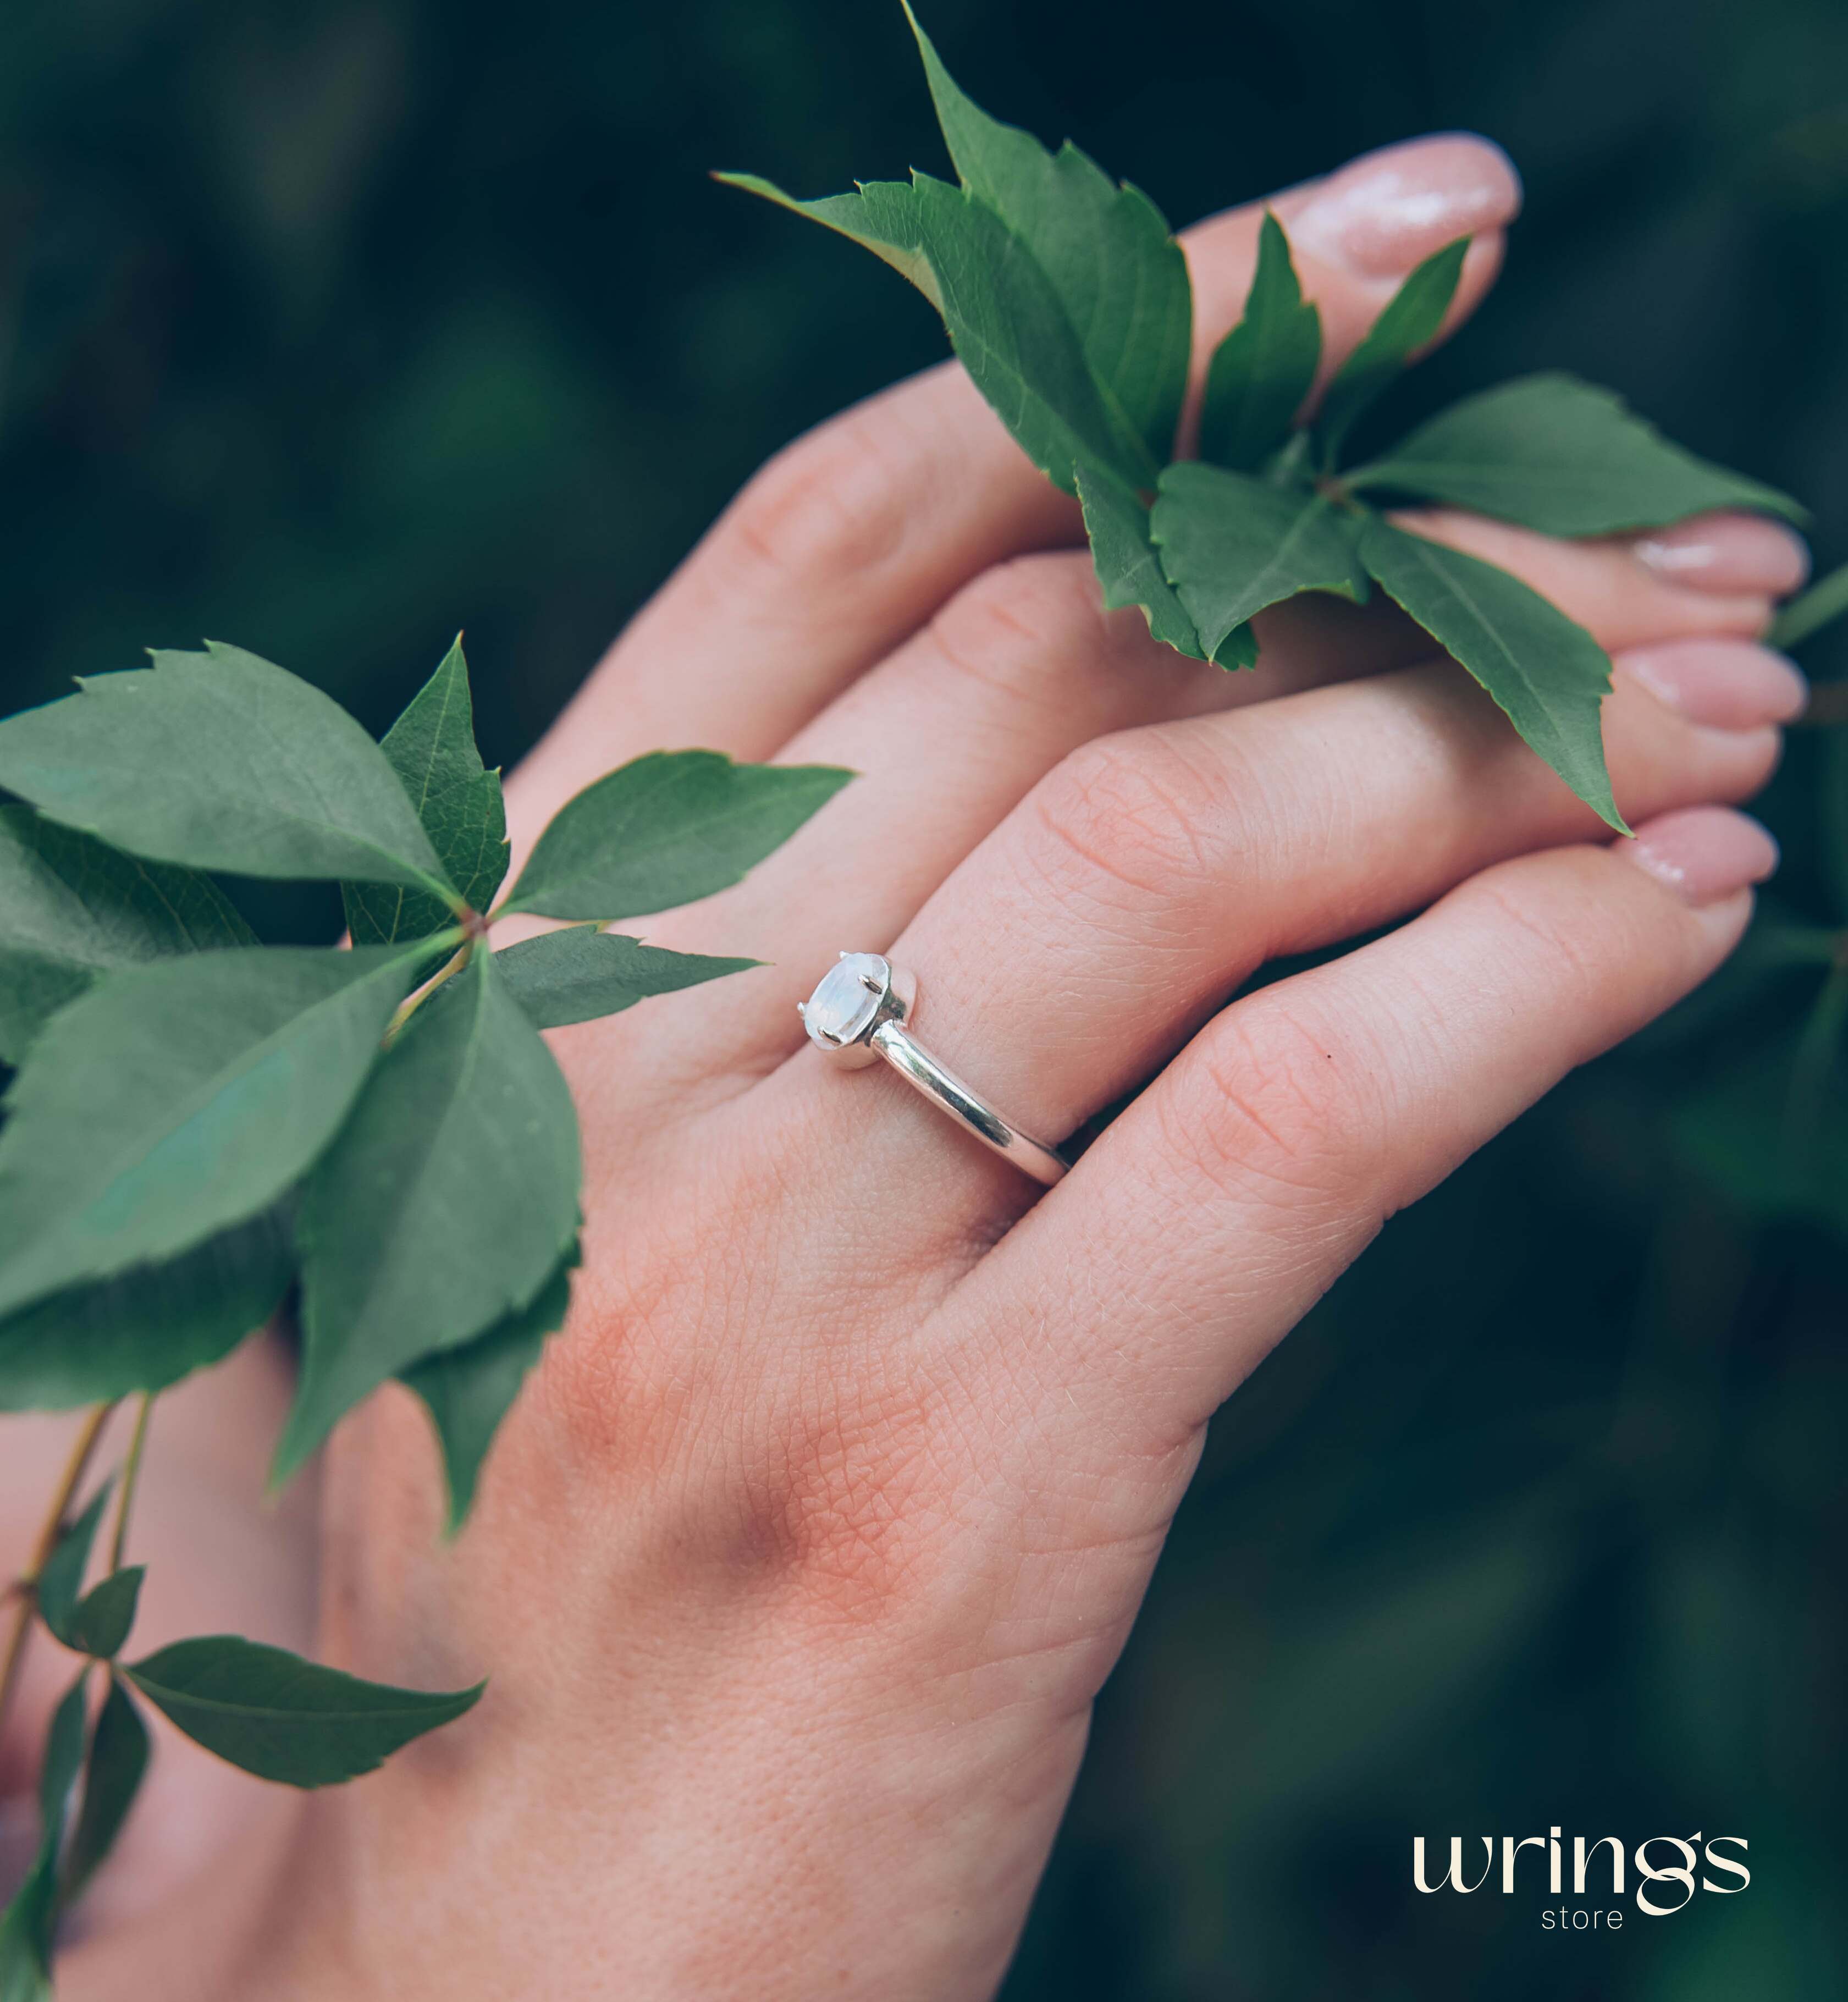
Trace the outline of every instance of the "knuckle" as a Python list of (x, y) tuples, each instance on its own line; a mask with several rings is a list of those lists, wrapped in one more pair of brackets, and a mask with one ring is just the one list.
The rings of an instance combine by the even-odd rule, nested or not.
[(1198, 1041), (1184, 1089), (1166, 1102), (1166, 1140), (1211, 1183), (1293, 1209), (1337, 1197), (1364, 1202), (1383, 1162), (1384, 1126), (1369, 1066), (1313, 1015), (1293, 1005), (1261, 995), (1220, 1016)]
[(1177, 888), (1212, 874), (1223, 849), (1227, 795), (1222, 773), (1209, 770), (1180, 748), (1174, 733), (1154, 727), (1096, 738), (1067, 757), (1035, 792), (1028, 825), (1038, 869), (1056, 892), (1111, 902), (1124, 892), (1138, 899), (1174, 900)]
[(783, 449), (761, 469), (734, 501), (723, 524), (725, 541), (749, 569), (799, 586), (811, 586), (854, 572), (878, 570), (889, 565), (906, 539), (908, 483), (865, 411), (854, 410), (834, 419)]
[(1103, 626), (1087, 559), (1065, 553), (1041, 553), (1013, 559), (994, 566), (950, 600), (930, 622), (929, 638), (944, 662), (983, 688), (1012, 697), (1069, 699), (1067, 672), (1073, 661), (1084, 662), (1096, 653)]

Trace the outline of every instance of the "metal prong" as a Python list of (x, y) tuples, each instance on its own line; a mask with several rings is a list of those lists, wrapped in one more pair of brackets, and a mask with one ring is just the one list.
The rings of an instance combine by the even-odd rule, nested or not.
[(842, 950), (837, 954), (837, 961), (844, 961), (850, 956), (846, 951)]
[(806, 1018), (806, 1003), (798, 1002), (795, 1006), (799, 1016)]
[(863, 987), (870, 992), (875, 994), (881, 993), (884, 991), (885, 982), (869, 975), (863, 974), (861, 978)]

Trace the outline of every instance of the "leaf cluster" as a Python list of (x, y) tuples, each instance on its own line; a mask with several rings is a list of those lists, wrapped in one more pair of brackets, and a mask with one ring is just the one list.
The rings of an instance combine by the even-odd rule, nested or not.
[[(707, 751), (653, 753), (606, 776), (569, 802), (542, 834), (516, 884), (497, 905), (509, 856), (500, 783), (476, 748), (465, 660), (459, 641), (380, 744), (312, 685), (235, 647), (154, 654), (150, 668), (85, 680), (77, 695), (0, 723), (0, 783), (23, 803), (0, 808), (0, 1049), (16, 1067), (0, 1133), (0, 1410), (69, 1406), (159, 1390), (227, 1353), (298, 1289), (302, 1372), (277, 1458), (278, 1478), (297, 1467), (343, 1413), (389, 1376), (403, 1376), (431, 1406), (459, 1521), (495, 1418), (566, 1306), (579, 1226), (579, 1143), (570, 1092), (539, 1032), (748, 968), (754, 961), (670, 953), (597, 928), (703, 897), (736, 881), (832, 795), (847, 775), (829, 768), (747, 766)], [(260, 944), (208, 872), (341, 881), (353, 949), (304, 950)], [(515, 910), (581, 922), (498, 952), (487, 947), (490, 919)]]
[(1612, 825), (1622, 830), (1605, 766), (1599, 717), (1610, 663), (1592, 635), (1506, 571), (1396, 526), (1380, 510), (1400, 499), (1463, 507), (1553, 535), (1590, 537), (1661, 525), (1716, 507), (1802, 514), (1785, 495), (1696, 459), (1663, 438), (1612, 394), (1560, 373), (1532, 375), (1459, 403), (1376, 458), (1350, 466), (1345, 452), (1356, 422), (1438, 334), (1455, 296), (1469, 243), (1449, 244), (1409, 274), (1362, 343), (1326, 382), (1320, 315), (1303, 295), (1283, 227), (1267, 214), (1244, 312), (1208, 361), (1195, 461), (1174, 456), (1190, 370), (1192, 305), (1186, 260), (1157, 209), (1138, 188), (1114, 181), (1069, 141), (1055, 153), (976, 107), (952, 79), (907, 5), (957, 183), (922, 174), (804, 201), (751, 175), (720, 176), (859, 242), (906, 276), (936, 305), (969, 375), (1036, 465), (1080, 502), (1106, 607), (1140, 606), (1156, 638), (1187, 654), (1235, 668), (1257, 663), (1256, 616), (1306, 591), (1366, 602), (1376, 590), (1396, 602), (1477, 678), (1536, 752)]

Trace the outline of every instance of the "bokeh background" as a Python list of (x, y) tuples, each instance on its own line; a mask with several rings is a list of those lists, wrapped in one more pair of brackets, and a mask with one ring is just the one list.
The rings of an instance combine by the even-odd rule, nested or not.
[[(1800, 734), (1766, 811), (1787, 848), (1776, 917), (1743, 970), (1641, 1043), (1588, 1070), (1404, 1218), (1223, 1413), (1128, 1654), (1101, 1703), (1092, 1754), (1007, 1993), (1008, 2002), (1335, 1997), (1719, 2002), (1843, 1993), (1843, 1418), (1848, 1415), (1848, 1100), (1839, 1049), (1848, 975), (1827, 972), (1848, 908), (1848, 763), (1821, 727)], [(803, 427), (944, 350), (929, 309), (863, 254), (706, 181), (711, 166), (751, 166), (807, 193), (943, 161), (901, 16), (885, 0), (10, 0), (0, 31), (0, 710), (210, 633), (316, 678), (380, 730), (465, 626), (489, 760), (515, 759), (755, 463)], [(1399, 393), (1400, 417), (1524, 368), (1564, 365), (1621, 389), (1683, 441), (1807, 497), (1825, 563), (1848, 554), (1848, 10), (1831, 0), (930, 0), (926, 23), (977, 98), (1054, 140), (1068, 132), (1182, 221), (1426, 128), (1472, 126), (1509, 148), (1529, 190), (1505, 281), (1474, 329)], [(1409, 1882), (1411, 1836), (1543, 1833), (1747, 1836), (1752, 1889), (1598, 1937), (1542, 1932), (1536, 1895), (1420, 1897)], [(296, 893), (265, 905), (279, 933), (325, 936), (334, 912)], [(1848, 649), (1822, 640), (1804, 658), (1821, 680), (1848, 669)]]

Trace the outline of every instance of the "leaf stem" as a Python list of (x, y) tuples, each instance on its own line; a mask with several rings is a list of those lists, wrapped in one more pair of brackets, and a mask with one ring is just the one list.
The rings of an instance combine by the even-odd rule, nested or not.
[(57, 1544), (67, 1515), (89, 1465), (104, 1428), (119, 1400), (110, 1400), (92, 1409), (76, 1437), (58, 1486), (51, 1508), (43, 1522), (27, 1569), (10, 1589), (19, 1599), (0, 1669), (0, 1725), (2, 1728), (22, 1665), (33, 1615), (36, 1609), (38, 1581)]
[(469, 964), (477, 941), (473, 933), (465, 938), (452, 957), (432, 978), (400, 1003), (388, 1024), (382, 1041), (385, 1048), (390, 1048), (415, 1011), (431, 994)]
[(121, 1570), (131, 1504), (136, 1490), (154, 1400), (153, 1393), (144, 1393), (140, 1398), (124, 1471), (110, 1551), (109, 1570), (112, 1573)]
[(1844, 564), (1783, 607), (1767, 637), (1770, 646), (1783, 649), (1800, 643), (1848, 610), (1848, 566)]

